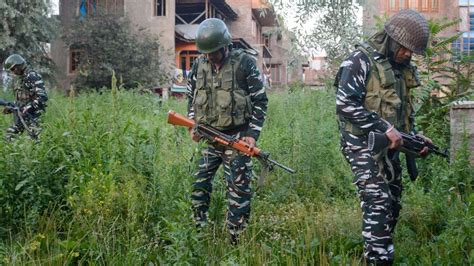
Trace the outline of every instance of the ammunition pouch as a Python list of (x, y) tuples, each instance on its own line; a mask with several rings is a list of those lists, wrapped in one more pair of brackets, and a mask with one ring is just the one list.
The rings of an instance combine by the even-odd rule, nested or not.
[(339, 120), (339, 125), (340, 129), (350, 133), (353, 135), (361, 136), (362, 135), (366, 135), (367, 133), (363, 131), (363, 130), (349, 122), (340, 117)]

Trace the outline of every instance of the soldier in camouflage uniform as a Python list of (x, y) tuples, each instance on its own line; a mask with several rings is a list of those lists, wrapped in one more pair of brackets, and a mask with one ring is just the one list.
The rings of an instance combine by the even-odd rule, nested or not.
[[(255, 59), (244, 51), (239, 49), (231, 50), (231, 36), (224, 22), (218, 19), (211, 18), (204, 21), (199, 26), (196, 37), (197, 48), (202, 54), (193, 66), (190, 74), (187, 94), (188, 98), (188, 117), (200, 123), (214, 127), (226, 134), (235, 136), (242, 139), (254, 147), (261, 131), (265, 119), (268, 100), (256, 64)], [(252, 175), (252, 162), (250, 157), (226, 147), (209, 145), (202, 152), (197, 172), (193, 175), (196, 179), (193, 186), (192, 203), (195, 221), (198, 227), (203, 226), (207, 223), (209, 206), (212, 189), (212, 180), (219, 166), (223, 163), (227, 190), (228, 208), (226, 222), (233, 244), (237, 240), (238, 236), (246, 226), (249, 218), (251, 194), (250, 183)], [(199, 137), (191, 129), (191, 137), (198, 142)]]
[(17, 54), (12, 54), (5, 60), (4, 65), (5, 70), (18, 77), (19, 85), (14, 87), (15, 99), (15, 104), (19, 109), (21, 114), (15, 113), (12, 107), (6, 106), (3, 111), (4, 114), (14, 113), (14, 122), (7, 130), (6, 138), (11, 139), (26, 130), (31, 138), (37, 140), (41, 130), (40, 125), (40, 115), (44, 112), (48, 98), (41, 75), (30, 68), (24, 58)]
[[(336, 98), (337, 112), (339, 120), (342, 152), (349, 163), (355, 176), (354, 183), (357, 188), (363, 213), (362, 232), (364, 240), (365, 257), (368, 263), (379, 265), (392, 265), (394, 250), (392, 237), (401, 209), (401, 196), (402, 192), (401, 169), (398, 149), (402, 144), (401, 132), (414, 132), (413, 108), (409, 90), (420, 85), (415, 66), (411, 62), (412, 53), (423, 54), (427, 46), (429, 34), (427, 20), (415, 10), (402, 10), (396, 14), (385, 24), (383, 29), (364, 42), (356, 46), (356, 50), (343, 61), (336, 78), (337, 94)], [(390, 141), (389, 148), (377, 154), (368, 150), (368, 135), (370, 131), (385, 133)], [(427, 146), (421, 153), (427, 153)]]

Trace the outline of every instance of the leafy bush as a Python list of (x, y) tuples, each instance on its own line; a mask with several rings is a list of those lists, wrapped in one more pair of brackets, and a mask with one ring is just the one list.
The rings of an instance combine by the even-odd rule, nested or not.
[(76, 26), (71, 31), (64, 34), (63, 38), (66, 44), (72, 48), (80, 50), (80, 69), (75, 82), (78, 88), (93, 88), (97, 89), (110, 86), (110, 81), (114, 71), (119, 78), (121, 87), (130, 88), (142, 87), (151, 88), (165, 82), (170, 72), (165, 67), (163, 56), (166, 52), (160, 44), (157, 36), (152, 36), (143, 29), (134, 29), (129, 19), (125, 16), (113, 14), (103, 14), (99, 14), (85, 18), (79, 17), (73, 22)]
[(413, 91), (416, 99), (415, 104), (418, 127), (424, 130), (428, 133), (436, 134), (441, 132), (440, 136), (444, 136), (448, 141), (449, 131), (448, 115), (451, 106), (459, 101), (468, 99), (474, 96), (474, 91), (471, 84), (472, 76), (472, 57), (464, 56), (451, 49), (450, 44), (460, 37), (460, 33), (449, 37), (439, 37), (439, 33), (448, 28), (455, 27), (460, 20), (446, 21), (429, 20), (430, 36), (430, 45), (426, 52), (426, 57), (422, 60), (417, 60), (417, 64), (419, 65), (422, 87)]

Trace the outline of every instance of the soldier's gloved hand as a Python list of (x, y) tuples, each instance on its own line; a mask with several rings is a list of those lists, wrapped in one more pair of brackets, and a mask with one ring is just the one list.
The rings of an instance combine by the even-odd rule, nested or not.
[(396, 149), (400, 148), (403, 144), (403, 139), (399, 131), (392, 125), (385, 133), (385, 134), (390, 141), (389, 149)]
[(13, 112), (13, 108), (9, 106), (5, 106), (3, 110), (3, 114), (11, 114)]

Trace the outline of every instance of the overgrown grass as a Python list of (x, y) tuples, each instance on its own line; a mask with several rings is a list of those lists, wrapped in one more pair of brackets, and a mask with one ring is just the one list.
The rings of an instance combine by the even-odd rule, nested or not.
[[(291, 175), (277, 169), (267, 176), (265, 186), (256, 192), (253, 198), (251, 224), (239, 245), (234, 247), (229, 244), (224, 226), (225, 190), (221, 171), (216, 177), (210, 218), (215, 222), (202, 232), (197, 232), (192, 225), (190, 203), (191, 177), (200, 146), (190, 140), (185, 128), (174, 128), (166, 123), (166, 115), (169, 108), (185, 114), (185, 102), (173, 100), (160, 104), (154, 96), (122, 92), (91, 93), (71, 98), (53, 94), (44, 120), (44, 130), (40, 144), (34, 144), (25, 137), (11, 143), (1, 140), (0, 167), (0, 235), (0, 264), (104, 264), (115, 265), (166, 264), (242, 264), (259, 265), (263, 264), (320, 265), (360, 264), (362, 256), (361, 216), (350, 170), (339, 151), (339, 139), (335, 117), (333, 92), (305, 90), (270, 94), (270, 107), (259, 145), (270, 152), (275, 159), (296, 169), (298, 174)], [(451, 166), (439, 158), (432, 157), (420, 162), (421, 178), (413, 183), (405, 178), (404, 207), (395, 237), (397, 262), (416, 264), (473, 264), (472, 237), (474, 228), (472, 182), (473, 170), (466, 159), (467, 153), (462, 154)], [(1, 117), (0, 127), (7, 128), (9, 117)], [(255, 161), (255, 169), (258, 174), (260, 167)]]

